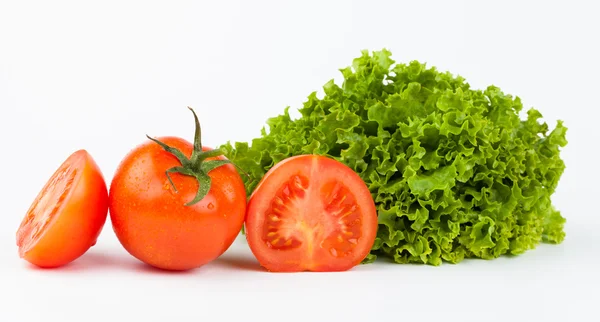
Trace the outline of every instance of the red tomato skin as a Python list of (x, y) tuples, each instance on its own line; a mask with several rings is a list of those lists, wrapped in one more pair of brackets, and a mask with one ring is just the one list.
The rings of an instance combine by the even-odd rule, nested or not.
[[(106, 183), (99, 167), (90, 154), (85, 150), (78, 150), (71, 155), (57, 170), (54, 175), (69, 162), (78, 170), (69, 191), (37, 241), (27, 242), (27, 234), (31, 233), (25, 228), (26, 217), (23, 221), (17, 233), (17, 241), (20, 257), (41, 268), (54, 268), (63, 266), (77, 259), (89, 250), (96, 242), (102, 230), (107, 218), (108, 206), (108, 193)], [(38, 194), (37, 201), (42, 196)]]
[[(122, 161), (115, 173), (109, 190), (109, 211), (113, 229), (121, 244), (132, 256), (145, 263), (160, 269), (181, 271), (197, 268), (215, 259), (224, 253), (231, 245), (240, 231), (244, 221), (246, 206), (246, 196), (243, 182), (235, 167), (229, 164), (217, 168), (208, 173), (212, 180), (210, 192), (199, 202), (190, 206), (183, 205), (193, 199), (198, 188), (198, 182), (195, 178), (177, 173), (170, 174), (178, 192), (176, 192), (170, 184), (164, 171), (172, 167), (181, 165), (177, 159), (154, 142), (148, 141), (134, 148)], [(189, 158), (193, 149), (192, 143), (180, 138), (169, 136), (156, 138), (164, 143), (180, 150)], [(212, 159), (226, 159), (220, 156)]]
[[(297, 155), (281, 161), (271, 168), (258, 184), (249, 199), (245, 224), (246, 237), (251, 250), (261, 265), (267, 270), (273, 272), (284, 272), (317, 271), (323, 272), (346, 271), (359, 264), (368, 255), (376, 237), (378, 224), (376, 207), (366, 185), (353, 170), (339, 162), (325, 156), (309, 155)], [(262, 240), (261, 231), (265, 225), (265, 211), (272, 202), (273, 191), (280, 188), (281, 184), (294, 175), (303, 175), (314, 181), (325, 180), (333, 181), (338, 180), (347, 186), (352, 192), (357, 202), (357, 206), (362, 215), (361, 219), (363, 224), (361, 240), (354, 249), (353, 254), (344, 258), (332, 258), (327, 249), (320, 248), (319, 243), (325, 236), (321, 233), (314, 234), (316, 239), (310, 247), (310, 251), (305, 247), (287, 250), (272, 249)], [(315, 214), (319, 213), (323, 196), (318, 196), (306, 205), (305, 211)], [(322, 230), (327, 230), (326, 224), (322, 224)]]

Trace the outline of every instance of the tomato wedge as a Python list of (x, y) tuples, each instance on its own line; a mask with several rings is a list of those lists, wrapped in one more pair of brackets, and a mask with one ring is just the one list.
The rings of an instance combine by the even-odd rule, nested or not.
[(359, 264), (368, 254), (375, 240), (378, 226), (376, 208), (368, 188), (362, 179), (351, 169), (340, 162), (324, 156), (310, 155), (300, 155), (283, 160), (271, 168), (258, 184), (249, 201), (245, 224), (246, 236), (250, 249), (261, 265), (269, 271), (278, 272), (319, 271), (346, 271)]
[(66, 264), (78, 258), (94, 245), (105, 223), (108, 212), (108, 192), (102, 173), (89, 153), (84, 150), (78, 150), (69, 156), (52, 175), (31, 205), (19, 227), (16, 236), (18, 251), (20, 257), (37, 266), (47, 268), (58, 267)]

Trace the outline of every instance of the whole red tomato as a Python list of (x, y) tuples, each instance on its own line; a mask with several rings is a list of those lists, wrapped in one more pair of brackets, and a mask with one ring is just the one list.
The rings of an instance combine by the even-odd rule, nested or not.
[(229, 248), (242, 228), (246, 209), (246, 193), (242, 179), (232, 164), (222, 156), (221, 151), (203, 147), (200, 140), (200, 129), (197, 116), (192, 109), (196, 124), (196, 129), (194, 145), (181, 138), (173, 137), (147, 138), (151, 140), (136, 147), (122, 160), (114, 175), (109, 192), (109, 211), (114, 232), (122, 245), (130, 254), (141, 261), (158, 268), (169, 270), (186, 270), (199, 267), (217, 258)]

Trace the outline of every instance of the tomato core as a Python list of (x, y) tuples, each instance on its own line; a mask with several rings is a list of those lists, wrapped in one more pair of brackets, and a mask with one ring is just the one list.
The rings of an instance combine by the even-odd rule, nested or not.
[(348, 188), (339, 182), (333, 181), (324, 184), (319, 188), (311, 185), (307, 176), (295, 175), (281, 186), (265, 213), (266, 222), (263, 226), (263, 240), (270, 248), (283, 250), (297, 248), (304, 245), (311, 253), (314, 249), (315, 241), (320, 240), (319, 247), (328, 250), (331, 255), (337, 257), (348, 256), (361, 236), (361, 221), (359, 209), (355, 197), (349, 193)]

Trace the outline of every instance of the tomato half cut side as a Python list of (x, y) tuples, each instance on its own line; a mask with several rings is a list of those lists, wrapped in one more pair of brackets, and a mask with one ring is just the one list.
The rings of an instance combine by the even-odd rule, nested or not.
[(52, 175), (38, 194), (29, 208), (18, 229), (16, 235), (18, 250), (20, 257), (37, 266), (47, 268), (58, 267), (66, 264), (78, 258), (94, 245), (105, 223), (108, 212), (108, 193), (104, 178), (98, 166), (89, 153), (84, 150), (78, 150), (69, 156)]
[(346, 271), (359, 264), (369, 253), (375, 240), (378, 226), (376, 208), (369, 190), (363, 180), (350, 168), (340, 162), (324, 156), (310, 155), (302, 155), (288, 158), (273, 166), (262, 179), (250, 197), (246, 218), (246, 237), (251, 250), (261, 265), (269, 271), (278, 272), (321, 271)]

